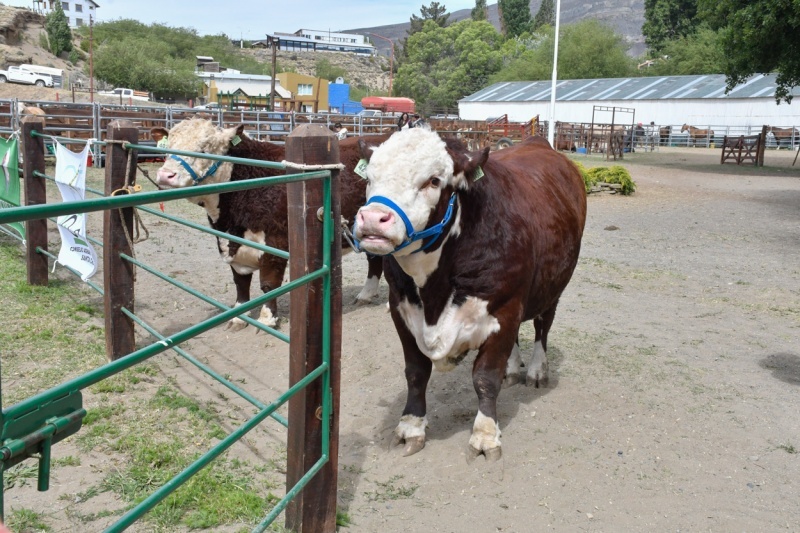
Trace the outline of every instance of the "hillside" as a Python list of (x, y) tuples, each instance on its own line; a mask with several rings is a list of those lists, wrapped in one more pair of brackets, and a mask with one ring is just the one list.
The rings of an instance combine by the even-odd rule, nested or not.
[[(608, 24), (624, 37), (630, 45), (629, 55), (636, 58), (645, 52), (644, 38), (641, 31), (644, 20), (644, 0), (562, 0), (560, 24), (567, 24), (587, 18), (594, 18)], [(396, 24), (367, 28), (357, 28), (343, 31), (362, 34), (372, 32), (382, 35), (396, 42), (405, 38), (411, 23), (407, 20)], [(500, 25), (497, 3), (488, 6), (489, 20), (499, 31)], [(470, 9), (464, 9), (450, 13), (450, 21), (455, 22), (471, 17)], [(375, 39), (374, 44), (382, 53), (389, 54), (389, 44), (382, 40)], [(537, 13), (541, 4), (541, 0), (530, 0), (532, 17)]]

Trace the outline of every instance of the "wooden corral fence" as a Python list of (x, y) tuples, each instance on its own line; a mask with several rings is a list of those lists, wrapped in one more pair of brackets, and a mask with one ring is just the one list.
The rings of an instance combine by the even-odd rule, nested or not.
[[(341, 248), (337, 236), (340, 213), (338, 169), (339, 157), (338, 142), (331, 132), (316, 126), (301, 126), (286, 138), (286, 164), (244, 159), (249, 166), (286, 168), (286, 176), (201, 185), (191, 188), (112, 195), (136, 184), (136, 165), (128, 153), (144, 147), (136, 144), (140, 127), (125, 119), (107, 125), (105, 188), (102, 198), (55, 204), (46, 204), (46, 177), (44, 119), (26, 116), (21, 125), (25, 206), (0, 210), (0, 223), (26, 222), (28, 284), (48, 285), (48, 258), (56, 259), (48, 250), (48, 218), (62, 215), (103, 211), (103, 288), (88, 280), (88, 285), (104, 296), (106, 349), (110, 363), (0, 410), (0, 479), (5, 469), (33, 457), (39, 460), (39, 491), (48, 489), (51, 445), (78, 431), (87, 412), (82, 406), (81, 390), (170, 349), (257, 408), (257, 412), (166, 484), (156, 489), (105, 531), (115, 533), (123, 531), (270, 416), (288, 428), (287, 494), (253, 531), (264, 531), (285, 508), (285, 528), (302, 533), (335, 533), (336, 526), (341, 328)], [(136, 259), (129, 235), (133, 234), (134, 208), (205, 232), (213, 231), (165, 214), (144, 205), (206, 194), (217, 194), (280, 184), (287, 184), (290, 251), (262, 250), (289, 258), (291, 282), (232, 309)], [(261, 324), (255, 327), (290, 342), (289, 389), (272, 402), (261, 401), (183, 350), (182, 343), (291, 291), (290, 338)], [(218, 307), (222, 312), (166, 337), (135, 314), (135, 267)], [(151, 344), (136, 350), (134, 324), (139, 324), (157, 340)], [(196, 157), (232, 162), (242, 162), (234, 158), (197, 153)], [(275, 411), (288, 401), (288, 421)], [(293, 169), (308, 167), (320, 169), (304, 174)], [(167, 149), (154, 148), (164, 154), (175, 153)], [(2, 487), (0, 483), (0, 514), (2, 510)]]
[(763, 166), (766, 140), (767, 126), (763, 126), (762, 133), (756, 135), (732, 137), (724, 136), (723, 140), (720, 164), (723, 164), (729, 161), (734, 162), (738, 165), (750, 163), (756, 166)]

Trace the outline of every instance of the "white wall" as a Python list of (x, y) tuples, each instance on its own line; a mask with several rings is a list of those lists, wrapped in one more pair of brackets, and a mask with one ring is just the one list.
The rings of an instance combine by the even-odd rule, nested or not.
[[(698, 127), (711, 126), (761, 126), (765, 124), (781, 127), (800, 126), (800, 105), (776, 104), (774, 98), (720, 99), (642, 100), (573, 101), (556, 103), (555, 121), (587, 123), (592, 122), (593, 105), (635, 109), (635, 121), (647, 124), (651, 121), (663, 125), (690, 124)], [(519, 122), (529, 120), (538, 114), (542, 122), (550, 119), (550, 101), (520, 102), (463, 102), (459, 103), (459, 116), (466, 120), (481, 120), (508, 114), (509, 120)], [(611, 112), (595, 112), (595, 123), (611, 123)], [(617, 113), (614, 122), (623, 124), (632, 122), (630, 113)]]

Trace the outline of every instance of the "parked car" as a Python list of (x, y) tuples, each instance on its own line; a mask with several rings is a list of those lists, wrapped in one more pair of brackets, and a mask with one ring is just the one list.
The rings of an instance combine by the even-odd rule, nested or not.
[(21, 69), (19, 66), (10, 66), (5, 70), (0, 70), (0, 83), (10, 82), (14, 83), (34, 85), (41, 87), (53, 87), (53, 80), (51, 76), (44, 74), (36, 73)]
[(99, 95), (110, 96), (116, 96), (124, 99), (128, 99), (144, 101), (150, 101), (150, 94), (145, 91), (139, 91), (127, 88), (116, 88), (111, 91), (102, 91), (98, 92)]
[(219, 110), (221, 107), (219, 103), (217, 102), (208, 102), (208, 103), (200, 105), (195, 106), (191, 109), (206, 110)]

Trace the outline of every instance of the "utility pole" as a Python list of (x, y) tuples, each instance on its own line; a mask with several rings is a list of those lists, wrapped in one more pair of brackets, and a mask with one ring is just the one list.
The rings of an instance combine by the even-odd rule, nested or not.
[(277, 48), (279, 45), (279, 38), (272, 36), (268, 35), (268, 39), (272, 48), (272, 56), (271, 79), (271, 90), (269, 100), (269, 110), (274, 112), (274, 103), (275, 87), (276, 83), (275, 79), (276, 73), (276, 64)]
[(90, 14), (90, 24), (89, 51), (90, 73), (90, 102), (93, 103), (94, 89), (93, 63), (93, 19)]

